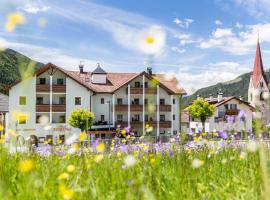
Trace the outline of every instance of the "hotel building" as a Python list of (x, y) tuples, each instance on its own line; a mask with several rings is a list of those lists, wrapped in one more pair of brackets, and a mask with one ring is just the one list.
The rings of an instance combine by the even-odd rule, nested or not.
[[(153, 74), (151, 68), (146, 71), (138, 73), (108, 73), (99, 66), (92, 72), (86, 72), (83, 65), (79, 65), (79, 71), (68, 71), (50, 63), (45, 65), (37, 71), (30, 77), (11, 86), (9, 90), (9, 103), (10, 113), (9, 128), (14, 130), (25, 138), (33, 134), (42, 140), (45, 138), (63, 137), (74, 132), (79, 132), (79, 130), (72, 127), (67, 123), (70, 113), (77, 108), (84, 108), (94, 112), (95, 119), (90, 132), (103, 137), (111, 135), (118, 126), (125, 127), (130, 126), (138, 136), (145, 133), (145, 128), (147, 124), (153, 127), (151, 134), (156, 136), (177, 134), (180, 128), (180, 102), (182, 95), (186, 93), (184, 89), (180, 87), (175, 77), (168, 77), (164, 74)], [(39, 119), (48, 119), (45, 127), (44, 120)]]

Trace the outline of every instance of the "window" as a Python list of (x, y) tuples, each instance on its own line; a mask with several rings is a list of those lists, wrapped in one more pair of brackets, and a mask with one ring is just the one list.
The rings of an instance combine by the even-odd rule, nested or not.
[(160, 99), (160, 105), (165, 105), (165, 99)]
[(117, 120), (118, 122), (122, 122), (123, 120), (123, 115), (122, 114), (118, 114), (117, 116)]
[(139, 114), (135, 114), (133, 118), (132, 117), (132, 121), (139, 121), (140, 119), (140, 115)]
[(237, 104), (230, 104), (230, 109), (237, 109)]
[[(64, 97), (59, 97), (59, 104), (61, 105), (65, 105), (66, 103), (66, 98)], [(75, 99), (75, 101), (76, 101), (76, 100)]]
[(260, 101), (264, 101), (263, 94), (263, 92), (261, 92), (260, 95)]
[(138, 105), (139, 103), (139, 99), (137, 97), (135, 100), (134, 98), (133, 104)]
[(123, 103), (123, 102), (122, 98), (117, 98), (117, 103), (118, 105), (122, 105)]
[(227, 104), (224, 105), (226, 111), (227, 110), (229, 109), (229, 105)]
[(38, 105), (42, 105), (43, 103), (43, 97), (37, 97), (36, 104)]
[(148, 105), (148, 99), (145, 99), (144, 102), (145, 105)]
[(75, 105), (81, 105), (81, 97), (75, 97)]
[(59, 118), (59, 123), (65, 123), (66, 122), (65, 117), (65, 115), (61, 115)]
[(64, 85), (64, 79), (62, 78), (58, 78), (57, 81), (57, 85)]
[(42, 85), (46, 84), (46, 79), (44, 78), (39, 78), (39, 84), (43, 84)]
[(105, 116), (103, 115), (101, 115), (100, 118), (102, 122), (105, 121)]
[(25, 115), (19, 115), (18, 118), (18, 124), (26, 124), (27, 116)]
[(175, 120), (175, 115), (173, 113), (173, 120)]
[(104, 98), (101, 98), (100, 103), (102, 104), (106, 103), (105, 102)]
[(175, 99), (173, 99), (173, 104), (175, 104)]
[(260, 85), (261, 89), (263, 86), (263, 82), (261, 80)]
[(145, 121), (148, 122), (148, 115), (145, 115)]
[(135, 86), (136, 88), (140, 87), (140, 82), (135, 82)]
[(38, 115), (36, 117), (36, 122), (37, 124), (42, 123), (40, 121), (40, 117), (42, 116)]
[(148, 88), (148, 82), (145, 82), (145, 88)]
[(221, 118), (225, 116), (225, 112), (224, 109), (218, 109), (218, 117)]
[(20, 96), (19, 99), (19, 104), (22, 105), (26, 105), (26, 96)]
[(165, 115), (160, 115), (160, 121), (165, 121)]

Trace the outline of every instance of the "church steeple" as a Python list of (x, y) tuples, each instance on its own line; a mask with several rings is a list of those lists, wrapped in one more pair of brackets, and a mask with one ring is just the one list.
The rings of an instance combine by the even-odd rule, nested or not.
[(259, 85), (261, 78), (262, 80), (262, 77), (268, 86), (268, 82), (267, 80), (264, 72), (262, 59), (260, 45), (259, 39), (258, 38), (256, 51), (254, 65), (252, 75), (252, 79), (251, 77), (252, 83), (254, 88), (257, 88)]

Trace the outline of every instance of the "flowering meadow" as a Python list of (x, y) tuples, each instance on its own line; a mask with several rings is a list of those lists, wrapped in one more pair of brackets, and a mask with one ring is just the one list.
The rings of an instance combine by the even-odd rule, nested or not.
[(95, 140), (91, 142), (80, 142), (67, 145), (52, 146), (48, 145), (25, 152), (10, 153), (3, 140), (0, 149), (0, 199), (121, 199), (264, 199), (268, 198), (269, 183), (268, 176), (269, 169), (267, 165), (269, 154), (267, 142), (251, 140), (246, 142), (233, 140), (208, 141), (203, 138), (199, 141), (190, 141), (185, 144), (179, 141), (178, 137), (171, 138), (168, 143), (152, 143), (143, 138), (128, 137), (124, 139), (116, 138), (110, 141)]

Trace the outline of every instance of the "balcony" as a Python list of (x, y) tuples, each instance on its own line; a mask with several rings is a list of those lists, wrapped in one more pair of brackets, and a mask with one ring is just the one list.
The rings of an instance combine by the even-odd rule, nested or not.
[[(143, 124), (143, 122), (141, 121), (131, 121), (130, 124), (132, 128), (142, 128)], [(171, 121), (160, 121), (159, 123), (159, 127), (162, 128), (171, 128)], [(157, 123), (159, 122), (153, 121), (145, 121), (145, 125), (147, 124), (154, 127), (155, 128), (157, 127)], [(128, 122), (117, 122), (116, 120), (115, 124), (117, 125), (121, 125), (122, 127), (126, 127), (128, 126)]]
[(238, 115), (239, 111), (238, 109), (229, 109), (225, 111), (225, 115)]
[[(49, 93), (50, 91), (50, 85), (48, 84), (37, 84), (36, 87), (36, 92), (44, 92)], [(52, 92), (55, 93), (65, 93), (66, 91), (66, 85), (52, 85)]]
[[(135, 87), (131, 87), (130, 90), (130, 94), (143, 94), (143, 88)], [(157, 94), (157, 88), (145, 88), (145, 94)], [(126, 92), (128, 95), (128, 88)]]
[[(36, 107), (36, 112), (50, 112), (50, 105), (48, 104), (37, 104)], [(52, 112), (66, 112), (66, 105), (64, 104), (53, 104), (52, 107)]]
[[(116, 105), (115, 106), (115, 111), (118, 112), (127, 112), (128, 110), (128, 106), (129, 105), (125, 104), (118, 105), (120, 104)], [(143, 105), (131, 104), (130, 107), (130, 111), (133, 112), (142, 112), (143, 110)], [(159, 108), (160, 112), (171, 112), (171, 105), (160, 105)], [(149, 105), (145, 105), (145, 111), (149, 111), (148, 106)], [(154, 111), (158, 110), (157, 109), (157, 106), (156, 106)]]

